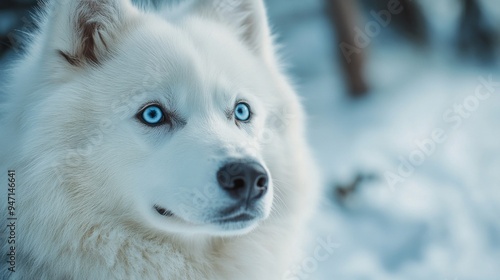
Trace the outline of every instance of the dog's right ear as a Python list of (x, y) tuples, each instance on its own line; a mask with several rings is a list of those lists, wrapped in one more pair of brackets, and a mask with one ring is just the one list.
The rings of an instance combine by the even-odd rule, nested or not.
[(239, 37), (243, 43), (247, 45), (254, 53), (268, 61), (274, 62), (274, 52), (273, 41), (269, 26), (267, 14), (263, 0), (192, 0), (191, 5), (191, 9), (195, 12), (204, 17), (214, 19), (232, 28)]
[(125, 30), (132, 20), (137, 11), (128, 0), (55, 0), (50, 3), (46, 29), (48, 33), (44, 34), (48, 53), (53, 53), (58, 56), (58, 60), (76, 67), (80, 67), (86, 65), (98, 65), (110, 55), (119, 35)]

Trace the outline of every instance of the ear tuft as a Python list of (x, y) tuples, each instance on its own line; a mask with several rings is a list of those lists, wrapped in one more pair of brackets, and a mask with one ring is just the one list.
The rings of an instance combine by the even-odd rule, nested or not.
[(98, 65), (110, 54), (110, 48), (116, 39), (118, 33), (122, 29), (125, 22), (124, 16), (125, 2), (118, 0), (81, 0), (77, 1), (72, 1), (61, 8), (56, 7), (53, 11), (57, 17), (54, 25), (68, 24), (69, 18), (69, 24), (68, 28), (61, 26), (64, 32), (57, 36), (66, 36), (59, 41), (66, 43), (59, 46), (57, 46), (58, 52), (68, 63), (74, 66), (80, 66), (86, 64)]
[(272, 38), (268, 22), (265, 6), (263, 0), (197, 0), (198, 4), (195, 6), (200, 14), (214, 18), (233, 28), (242, 41), (248, 45), (250, 49), (259, 55), (263, 56), (267, 59), (271, 59), (274, 53), (272, 43)]

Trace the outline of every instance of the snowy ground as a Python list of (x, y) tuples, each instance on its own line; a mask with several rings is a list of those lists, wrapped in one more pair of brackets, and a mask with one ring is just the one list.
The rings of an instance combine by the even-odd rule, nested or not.
[[(381, 36), (370, 45), (370, 58), (367, 74), (374, 88), (368, 99), (353, 101), (346, 99), (334, 41), (318, 0), (269, 0), (271, 20), (280, 36), (284, 55), (291, 66), (290, 73), (295, 79), (309, 115), (309, 137), (315, 151), (324, 176), (325, 198), (311, 226), (313, 230), (305, 257), (289, 279), (443, 279), (454, 280), (477, 279), (483, 280), (500, 279), (500, 127), (500, 68), (480, 68), (467, 62), (459, 62), (444, 46), (438, 46), (428, 54), (405, 45), (399, 45)], [(358, 173), (372, 174), (377, 178), (362, 184), (360, 189), (341, 204), (335, 199), (333, 185), (350, 183)], [(326, 256), (313, 253), (325, 243), (332, 242), (336, 244), (333, 249), (325, 250)], [(490, 78), (499, 82), (490, 87), (480, 86)], [(456, 104), (465, 104), (462, 114), (454, 112)], [(401, 164), (405, 164), (403, 172), (397, 172)], [(387, 180), (388, 173), (396, 183)], [(479, 86), (478, 97), (474, 97)]]
[[(287, 10), (277, 1), (270, 3), (270, 15), (284, 47), (283, 52), (292, 66), (290, 71), (299, 83), (298, 88), (310, 116), (309, 123), (310, 141), (314, 148), (325, 179), (325, 199), (312, 225), (313, 230), (306, 256), (295, 270), (295, 279), (447, 279), (451, 280), (478, 279), (500, 279), (500, 136), (500, 68), (480, 68), (468, 62), (459, 62), (443, 44), (426, 53), (394, 42), (388, 36), (376, 38), (370, 47), (369, 65), (367, 74), (374, 87), (369, 99), (353, 101), (346, 98), (333, 39), (325, 18), (321, 16), (321, 4), (317, 1), (290, 1)], [(376, 179), (367, 182), (343, 203), (336, 200), (333, 185), (348, 184), (359, 173), (375, 175)], [(326, 256), (313, 253), (327, 241), (337, 244)], [(482, 80), (496, 80), (491, 87), (482, 86)], [(463, 110), (454, 106), (464, 104)], [(402, 162), (407, 164), (398, 172)]]

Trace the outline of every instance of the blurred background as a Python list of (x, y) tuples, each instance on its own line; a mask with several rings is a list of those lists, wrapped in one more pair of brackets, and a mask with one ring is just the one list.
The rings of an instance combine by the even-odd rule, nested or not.
[[(441, 279), (446, 280), (481, 279), (500, 279), (500, 2), (492, 0), (267, 0), (269, 16), (290, 76), (294, 82), (308, 113), (308, 135), (323, 175), (324, 191), (323, 200), (310, 226), (311, 232), (303, 258), (283, 279)], [(2, 72), (19, 51), (21, 34), (34, 28), (29, 12), (36, 3), (30, 0), (0, 0), (0, 83), (5, 76)]]

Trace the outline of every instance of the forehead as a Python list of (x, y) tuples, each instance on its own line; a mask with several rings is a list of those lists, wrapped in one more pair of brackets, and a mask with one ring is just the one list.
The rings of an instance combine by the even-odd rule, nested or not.
[(250, 52), (229, 32), (216, 25), (191, 18), (173, 24), (160, 19), (155, 18), (145, 20), (139, 23), (121, 43), (112, 60), (104, 71), (119, 71), (111, 75), (120, 81), (120, 87), (141, 89), (164, 93), (166, 97), (175, 101), (177, 106), (205, 105), (209, 103), (226, 103), (240, 92), (257, 92), (259, 85), (251, 82), (250, 76), (256, 75), (261, 67)]

